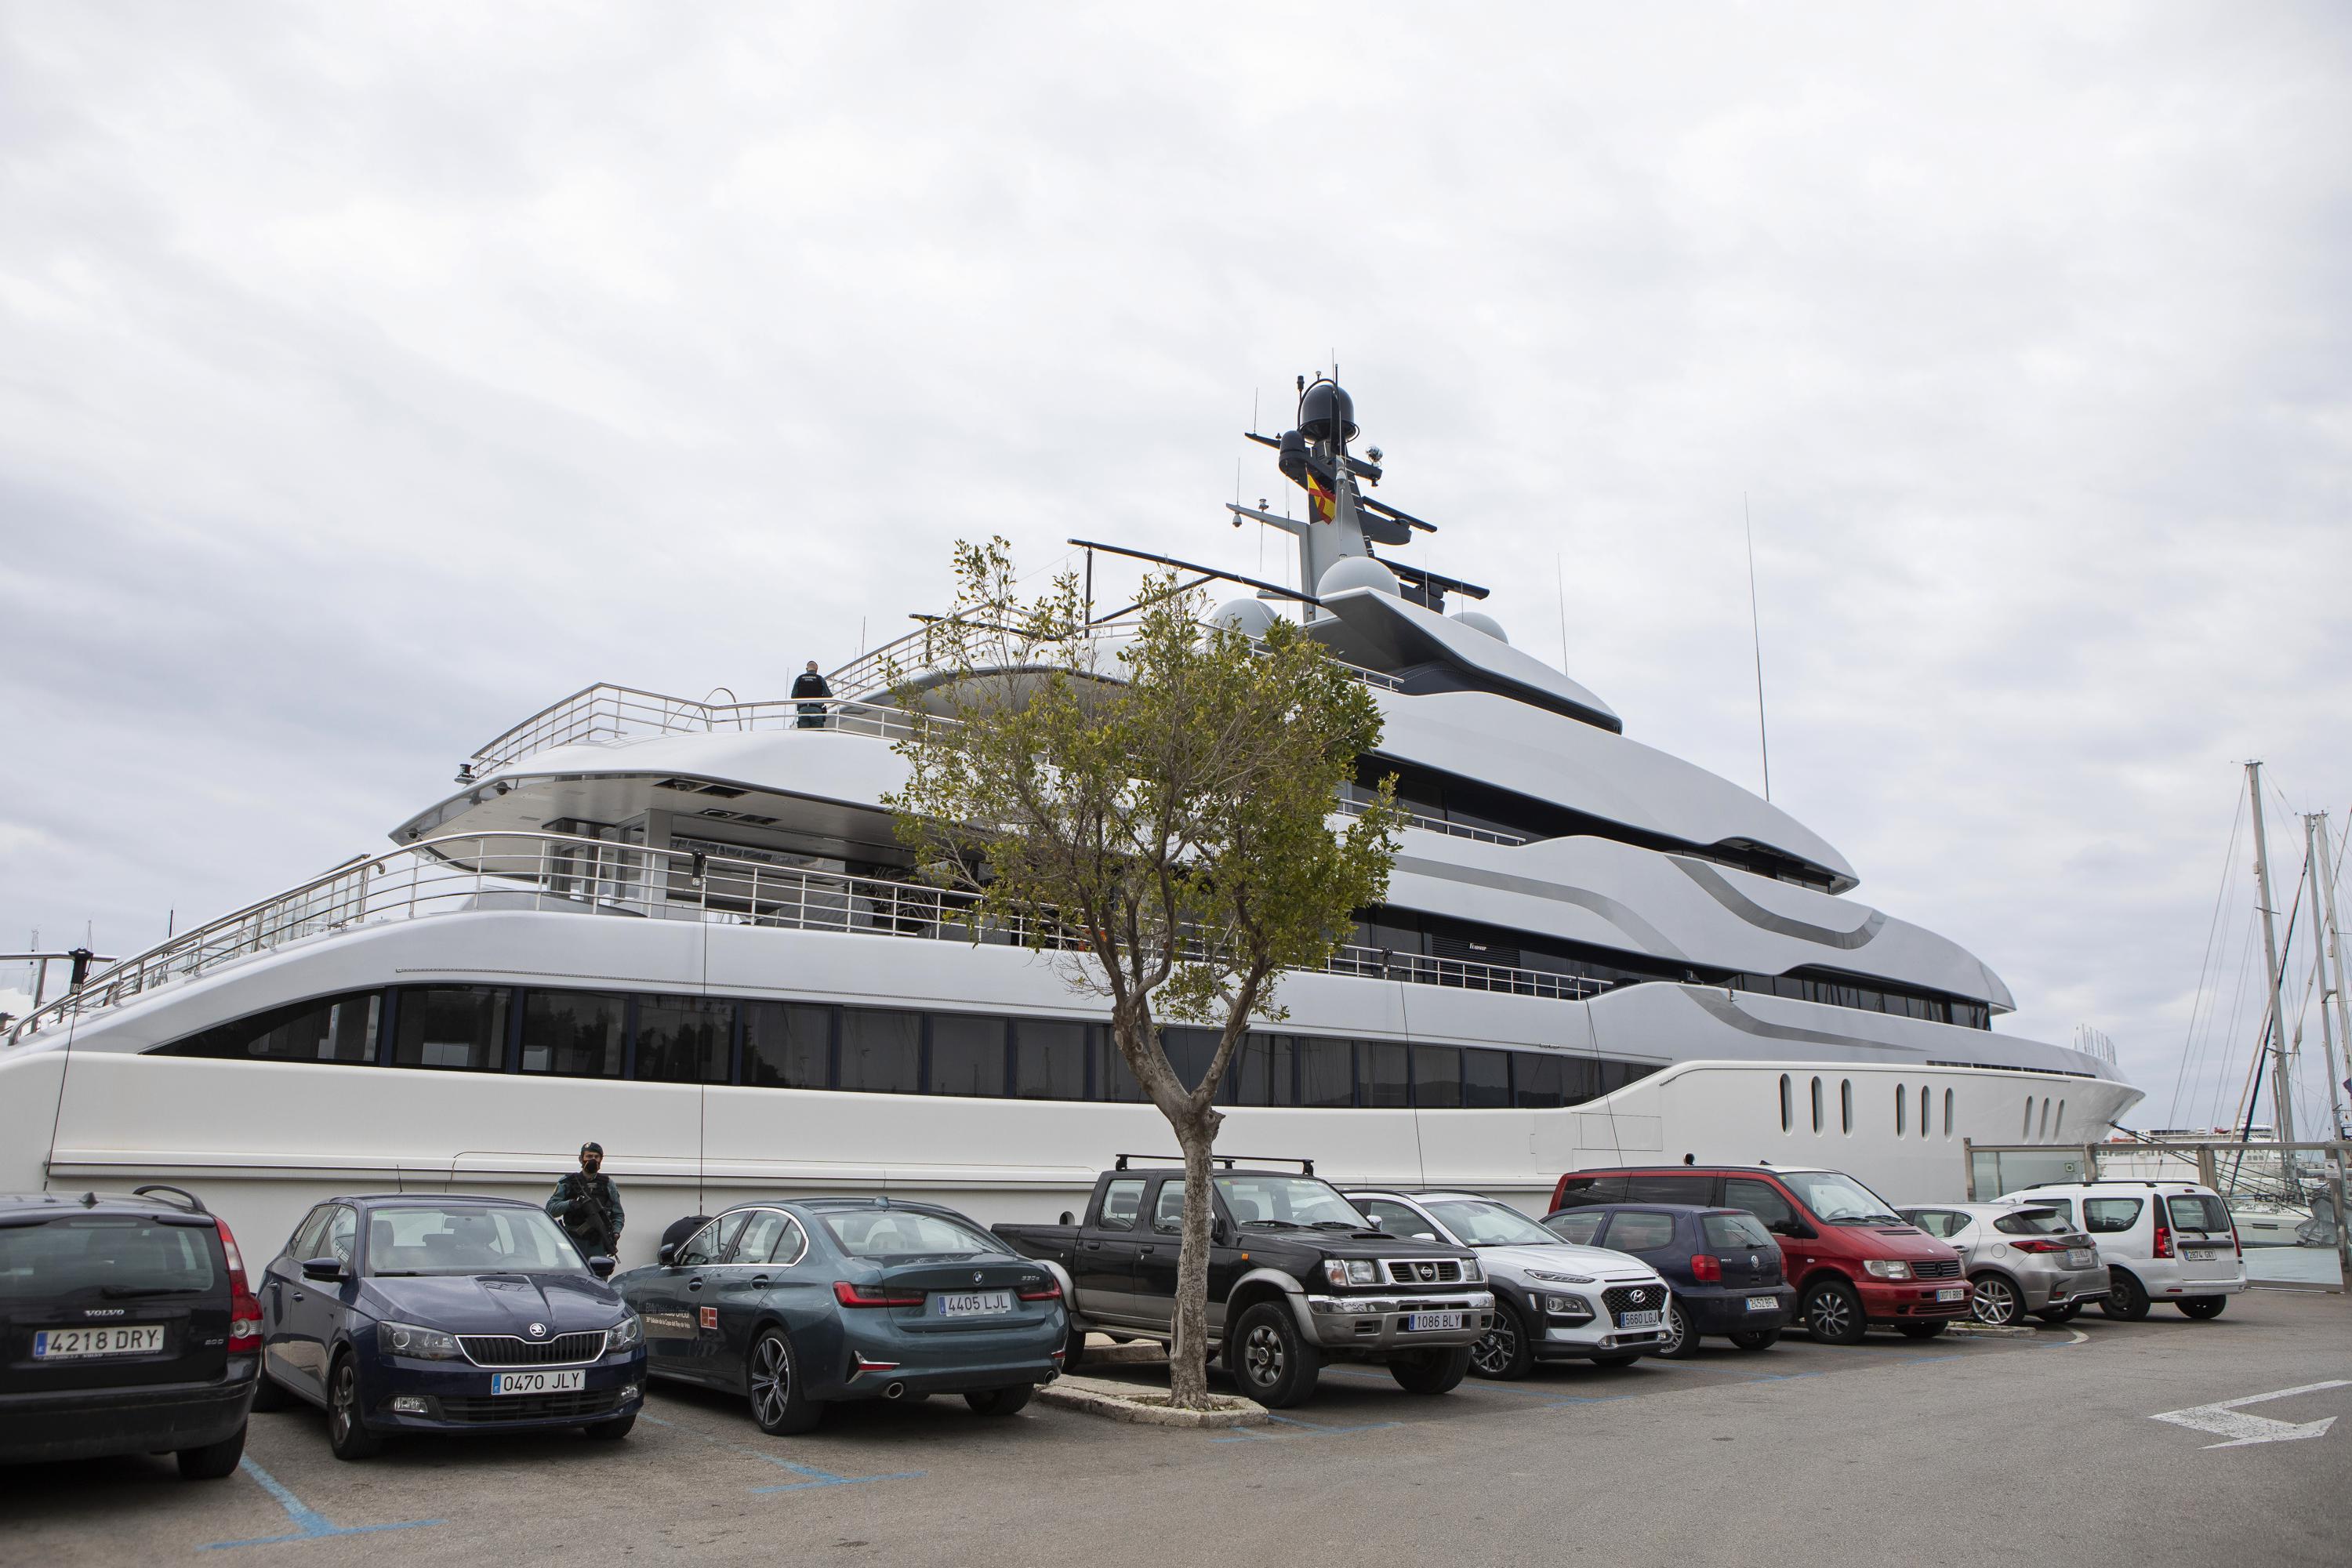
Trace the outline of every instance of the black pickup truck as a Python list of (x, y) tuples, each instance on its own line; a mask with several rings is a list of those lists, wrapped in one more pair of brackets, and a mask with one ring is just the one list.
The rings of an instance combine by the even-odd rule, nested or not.
[[(1412, 1393), (1442, 1394), (1456, 1386), (1467, 1370), (1470, 1349), (1491, 1325), (1495, 1301), (1475, 1256), (1465, 1249), (1385, 1237), (1304, 1160), (1297, 1172), (1250, 1168), (1221, 1156), (1215, 1163), (1207, 1314), (1211, 1355), (1223, 1355), (1242, 1393), (1268, 1407), (1294, 1406), (1310, 1397), (1324, 1362), (1341, 1359), (1385, 1364), (1400, 1385)], [(1130, 1162), (1159, 1157), (1121, 1155), (1097, 1180), (1081, 1221), (1066, 1212), (1055, 1225), (1000, 1224), (993, 1231), (1024, 1254), (1061, 1266), (1075, 1288), (1065, 1368), (1076, 1369), (1087, 1330), (1166, 1342), (1171, 1335), (1185, 1187), (1181, 1169), (1130, 1170)]]

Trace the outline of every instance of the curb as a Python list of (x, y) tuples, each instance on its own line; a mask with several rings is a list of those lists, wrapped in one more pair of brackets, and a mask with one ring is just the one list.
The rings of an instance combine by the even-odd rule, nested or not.
[(1039, 1403), (1128, 1424), (1192, 1429), (1222, 1429), (1265, 1424), (1270, 1418), (1266, 1411), (1253, 1402), (1232, 1395), (1212, 1394), (1216, 1408), (1206, 1411), (1178, 1410), (1147, 1401), (1166, 1399), (1166, 1394), (1151, 1394), (1132, 1385), (1066, 1374), (1038, 1388), (1034, 1397)]
[(1947, 1325), (1946, 1337), (1992, 1338), (2030, 1337), (2037, 1331), (2033, 1325), (2010, 1325), (2000, 1326), (1969, 1322), (1953, 1322)]

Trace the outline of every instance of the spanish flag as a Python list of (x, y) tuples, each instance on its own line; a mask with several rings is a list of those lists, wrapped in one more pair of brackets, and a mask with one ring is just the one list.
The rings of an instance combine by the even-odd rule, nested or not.
[(1315, 521), (1329, 523), (1336, 516), (1336, 496), (1333, 489), (1327, 485), (1320, 477), (1310, 468), (1306, 480)]

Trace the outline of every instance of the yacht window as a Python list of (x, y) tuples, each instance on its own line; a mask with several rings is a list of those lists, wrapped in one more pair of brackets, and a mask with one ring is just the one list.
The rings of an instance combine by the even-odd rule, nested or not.
[(394, 1066), (461, 1070), (503, 1070), (509, 993), (505, 987), (421, 986), (404, 988), (398, 994)]
[(1825, 1123), (1823, 1084), (1819, 1076), (1811, 1079), (1811, 1104), (1813, 1131), (1818, 1134), (1823, 1131)]
[(1784, 1133), (1793, 1131), (1793, 1096), (1791, 1078), (1784, 1073), (1779, 1079), (1780, 1120)]
[(999, 1098), (1005, 1094), (1006, 1026), (1002, 1018), (960, 1014), (935, 1014), (930, 1018), (930, 1054), (927, 1091), (936, 1095)]
[(375, 1060), (381, 994), (370, 991), (291, 1004), (200, 1032), (162, 1047), (156, 1054), (224, 1059), (367, 1063)]
[(1464, 1048), (1463, 1052), (1462, 1105), (1473, 1108), (1508, 1108), (1512, 1103), (1509, 1052), (1484, 1048)]
[(2021, 1141), (2030, 1138), (2032, 1132), (2033, 1113), (2033, 1099), (2030, 1095), (2025, 1101), (2024, 1118), (2021, 1132)]
[(1906, 1131), (1906, 1118), (1907, 1092), (1904, 1087), (1898, 1084), (1895, 1092), (1895, 1130), (1897, 1136), (1901, 1136)]
[(1286, 1037), (1255, 1032), (1246, 1035), (1235, 1053), (1225, 1084), (1221, 1085), (1213, 1101), (1219, 1105), (1265, 1106), (1289, 1103), (1292, 1089), (1291, 1078), (1293, 1056)]
[(1918, 1135), (1925, 1139), (1930, 1135), (1931, 1091), (1929, 1086), (1922, 1085), (1918, 1092)]
[(1954, 1091), (1948, 1088), (1944, 1091), (1943, 1103), (1943, 1132), (1948, 1139), (1954, 1132)]
[(1163, 1026), (1160, 1033), (1163, 1053), (1181, 1086), (1188, 1091), (1197, 1087), (1212, 1064), (1222, 1039), (1222, 1031), (1197, 1027)]
[(622, 1075), (627, 1001), (624, 995), (580, 992), (531, 990), (524, 994), (520, 1070), (561, 1076), (616, 1078)]
[(730, 1078), (734, 1003), (697, 997), (658, 996), (645, 999), (638, 1008), (635, 1078), (649, 1081), (724, 1083)]
[(920, 1014), (907, 1012), (852, 1008), (842, 1012), (839, 1086), (844, 1090), (891, 1093), (920, 1092)]
[(1412, 1050), (1414, 1103), (1420, 1107), (1457, 1108), (1462, 1104), (1461, 1051), (1458, 1047), (1441, 1046), (1414, 1046)]
[(832, 1008), (819, 1005), (756, 1002), (744, 1005), (743, 1083), (758, 1087), (824, 1089), (831, 1086)]
[(1356, 1053), (1359, 1075), (1358, 1104), (1366, 1107), (1405, 1107), (1411, 1104), (1406, 1047), (1399, 1042), (1357, 1042)]
[(1514, 1104), (1521, 1108), (1555, 1109), (1570, 1103), (1568, 1089), (1569, 1058), (1550, 1053), (1509, 1052)]
[(1297, 1058), (1297, 1105), (1307, 1107), (1346, 1107), (1355, 1104), (1352, 1043), (1347, 1040), (1306, 1037), (1294, 1037)]
[(1013, 1092), (1018, 1098), (1076, 1100), (1087, 1098), (1086, 1060), (1088, 1026), (1068, 1022), (1017, 1019), (1013, 1024), (1015, 1044), (1015, 1081)]
[(2058, 1103), (2054, 1131), (2057, 1136), (2063, 1138), (2064, 1131), (2064, 1120), (2066, 1102), (2062, 1099)]
[(1853, 1131), (1853, 1092), (1851, 1079), (1841, 1080), (1841, 1104), (1842, 1128), (1844, 1134), (1851, 1135)]
[(1139, 1082), (1127, 1062), (1112, 1029), (1108, 1025), (1098, 1031), (1098, 1064), (1096, 1075), (1097, 1098), (1118, 1103), (1143, 1103), (1148, 1098)]
[(2046, 1141), (2049, 1134), (2049, 1123), (2052, 1101), (2045, 1096), (2041, 1101), (2039, 1139)]

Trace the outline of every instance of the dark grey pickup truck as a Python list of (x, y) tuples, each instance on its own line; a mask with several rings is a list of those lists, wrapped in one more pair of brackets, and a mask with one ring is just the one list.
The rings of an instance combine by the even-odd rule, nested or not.
[[(1214, 1173), (1208, 1310), (1211, 1354), (1223, 1357), (1242, 1393), (1271, 1408), (1299, 1405), (1310, 1396), (1324, 1362), (1343, 1359), (1385, 1364), (1402, 1388), (1438, 1394), (1454, 1388), (1467, 1371), (1470, 1349), (1491, 1324), (1495, 1302), (1476, 1258), (1466, 1249), (1386, 1237), (1304, 1160), (1297, 1172), (1246, 1167), (1221, 1157)], [(1001, 1224), (993, 1231), (1024, 1254), (1061, 1266), (1075, 1287), (1066, 1370), (1076, 1370), (1087, 1330), (1166, 1341), (1171, 1333), (1184, 1192), (1181, 1169), (1129, 1169), (1130, 1162), (1157, 1157), (1121, 1155), (1115, 1170), (1099, 1175), (1083, 1217), (1054, 1225)]]

